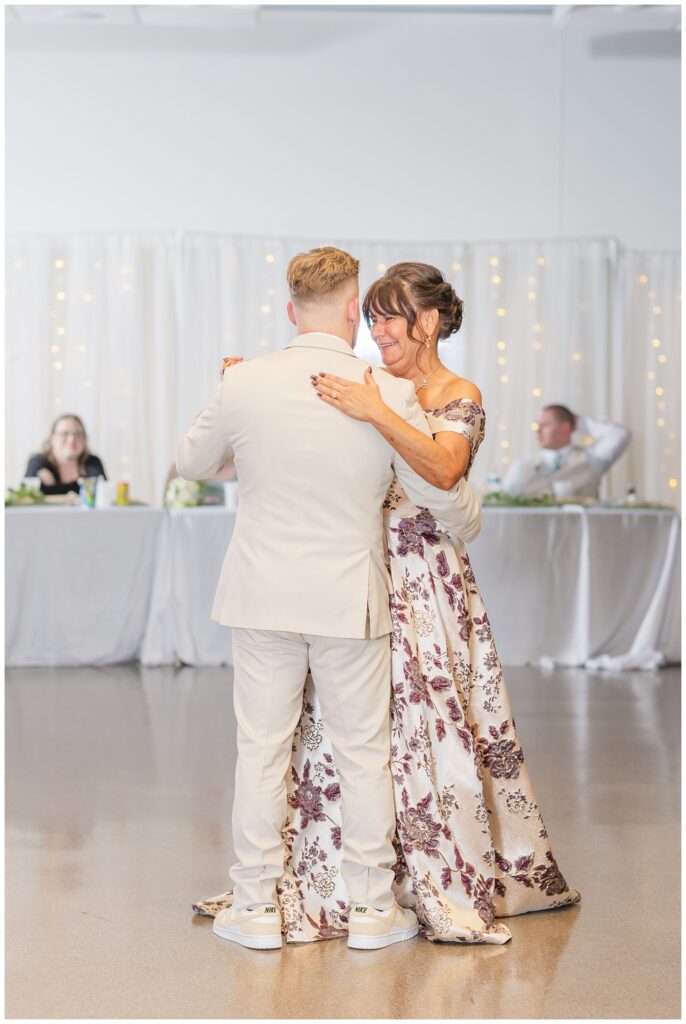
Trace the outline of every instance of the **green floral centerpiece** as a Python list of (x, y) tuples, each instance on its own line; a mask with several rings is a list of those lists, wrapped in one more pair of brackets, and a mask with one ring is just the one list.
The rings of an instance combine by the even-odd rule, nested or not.
[(176, 508), (188, 508), (200, 506), (205, 495), (206, 488), (204, 483), (200, 481), (188, 481), (180, 477), (176, 477), (169, 483), (165, 497), (165, 503), (167, 507)]
[(626, 510), (639, 509), (674, 510), (672, 506), (647, 501), (607, 500), (602, 502), (590, 497), (580, 497), (556, 498), (551, 496), (531, 497), (516, 497), (505, 492), (499, 491), (485, 494), (482, 501), (482, 506), (509, 507), (545, 507), (552, 508), (567, 505), (581, 505), (594, 508), (606, 508)]
[(29, 487), (22, 483), (19, 488), (13, 489), (7, 489), (5, 500), (5, 507), (11, 507), (21, 505), (45, 504), (45, 496), (40, 489)]
[(490, 492), (484, 496), (482, 504), (486, 506), (519, 507), (553, 507), (561, 503), (553, 497), (546, 496), (530, 498), (520, 497), (516, 497), (502, 491)]

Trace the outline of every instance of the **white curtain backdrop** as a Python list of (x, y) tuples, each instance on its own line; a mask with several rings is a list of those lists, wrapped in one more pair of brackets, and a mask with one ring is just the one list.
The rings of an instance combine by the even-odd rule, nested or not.
[[(90, 449), (102, 457), (110, 479), (129, 479), (133, 498), (156, 504), (161, 501), (163, 485), (179, 437), (215, 391), (222, 355), (255, 357), (282, 347), (293, 335), (286, 314), (285, 270), (291, 255), (319, 244), (338, 244), (360, 258), (362, 291), (388, 266), (403, 259), (434, 263), (448, 276), (465, 302), (463, 329), (441, 347), (446, 365), (476, 382), (483, 392), (488, 431), (473, 473), (473, 483), (481, 488), (489, 471), (502, 474), (510, 461), (537, 448), (532, 426), (543, 403), (563, 402), (575, 411), (624, 421), (634, 433), (630, 449), (609, 476), (605, 493), (619, 498), (631, 483), (646, 498), (677, 506), (680, 492), (679, 405), (680, 261), (677, 253), (629, 253), (611, 240), (432, 244), (248, 238), (189, 233), (73, 235), (61, 237), (9, 236), (7, 251), (7, 484), (14, 485), (23, 475), (29, 454), (39, 449), (56, 415), (73, 411), (86, 420)], [(364, 330), (357, 348), (362, 357), (380, 361)]]

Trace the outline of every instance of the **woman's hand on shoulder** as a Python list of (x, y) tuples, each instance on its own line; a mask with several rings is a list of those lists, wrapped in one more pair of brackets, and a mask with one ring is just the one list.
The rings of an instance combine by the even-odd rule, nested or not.
[(327, 404), (335, 406), (347, 415), (358, 420), (374, 423), (378, 422), (388, 408), (384, 402), (379, 388), (374, 379), (371, 367), (367, 367), (364, 373), (364, 382), (360, 383), (328, 373), (320, 373), (311, 377), (311, 382), (318, 396)]

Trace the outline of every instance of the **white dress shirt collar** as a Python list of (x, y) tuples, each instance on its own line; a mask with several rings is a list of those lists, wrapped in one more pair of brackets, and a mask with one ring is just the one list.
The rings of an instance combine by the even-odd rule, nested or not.
[(322, 332), (307, 332), (296, 336), (286, 347), (303, 347), (334, 351), (344, 355), (355, 356), (354, 352), (350, 345), (341, 337)]

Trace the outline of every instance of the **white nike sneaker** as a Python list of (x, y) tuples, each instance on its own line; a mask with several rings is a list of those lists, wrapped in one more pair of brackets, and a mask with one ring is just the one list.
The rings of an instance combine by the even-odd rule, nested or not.
[(282, 947), (281, 916), (278, 907), (272, 904), (260, 904), (241, 911), (235, 910), (233, 906), (224, 909), (214, 919), (213, 932), (222, 938), (235, 942), (243, 946), (256, 949), (277, 949)]
[(417, 917), (412, 910), (403, 908), (396, 904), (387, 911), (381, 911), (369, 906), (351, 904), (350, 910), (348, 947), (355, 949), (378, 949), (392, 944), (410, 939), (417, 935), (419, 928)]

